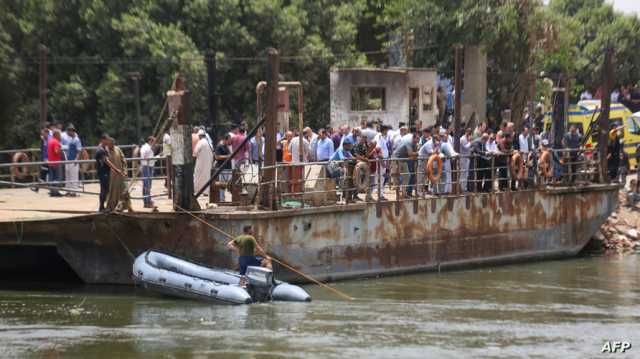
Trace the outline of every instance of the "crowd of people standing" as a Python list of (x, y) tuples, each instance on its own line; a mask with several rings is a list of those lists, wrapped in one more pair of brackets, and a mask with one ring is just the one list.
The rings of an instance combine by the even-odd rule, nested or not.
[[(323, 164), (324, 177), (336, 180), (345, 202), (362, 200), (357, 194), (363, 192), (365, 201), (373, 200), (372, 194), (380, 187), (379, 197), (384, 200), (384, 190), (390, 185), (402, 199), (419, 195), (452, 193), (454, 184), (458, 184), (461, 192), (485, 192), (494, 190), (495, 183), (499, 191), (527, 189), (541, 180), (537, 174), (543, 170), (551, 175), (541, 176), (549, 180), (563, 177), (570, 171), (570, 180), (574, 181), (578, 172), (583, 141), (575, 126), (563, 137), (562, 145), (567, 151), (563, 154), (553, 153), (550, 158), (544, 157), (539, 167), (540, 155), (552, 148), (549, 133), (543, 130), (542, 110), (538, 107), (532, 116), (525, 110), (522, 127), (518, 132), (513, 122), (505, 121), (495, 128), (484, 121), (472, 127), (464, 126), (460, 134), (456, 134), (453, 128), (437, 125), (425, 127), (418, 123), (411, 127), (401, 122), (396, 129), (376, 121), (364, 121), (358, 126), (325, 127), (315, 131), (309, 127), (277, 132), (276, 159), (278, 163), (292, 164), (279, 174), (279, 182), (286, 182), (285, 191), (293, 194), (300, 193), (304, 175), (304, 164)], [(194, 128), (193, 149), (196, 162), (195, 191), (199, 190), (210, 178), (212, 162), (215, 168), (225, 164), (220, 180), (228, 180), (232, 169), (242, 170), (242, 165), (247, 164), (262, 166), (264, 159), (265, 137), (260, 129), (246, 144), (246, 125), (235, 126), (214, 145), (202, 128)], [(232, 162), (224, 162), (233, 152), (237, 152)], [(459, 138), (459, 151), (455, 149), (455, 140)], [(224, 189), (219, 196), (224, 199)]]
[[(322, 177), (334, 180), (345, 202), (364, 200), (358, 194), (365, 194), (364, 201), (371, 201), (377, 191), (380, 200), (385, 200), (385, 191), (391, 189), (401, 198), (452, 193), (455, 185), (460, 192), (490, 192), (496, 188), (500, 191), (526, 189), (543, 181), (566, 176), (572, 183), (579, 172), (584, 139), (573, 124), (561, 140), (565, 153), (549, 152), (551, 139), (547, 131), (542, 130), (541, 110), (537, 109), (531, 117), (526, 110), (519, 132), (513, 122), (504, 121), (496, 128), (485, 121), (472, 126), (463, 126), (458, 135), (452, 127), (437, 125), (423, 127), (419, 122), (410, 127), (401, 122), (396, 129), (377, 121), (364, 121), (358, 126), (325, 127), (315, 131), (309, 127), (278, 132), (276, 138), (276, 162), (289, 165), (279, 175), (287, 193), (301, 193), (305, 178), (304, 165), (313, 163), (322, 167)], [(245, 171), (250, 166), (262, 167), (265, 157), (265, 137), (261, 128), (247, 141), (246, 123), (240, 123), (214, 142), (202, 126), (193, 127), (191, 148), (194, 161), (194, 193), (203, 192), (208, 195), (211, 175), (218, 172), (218, 182), (230, 181), (233, 170)], [(73, 124), (68, 124), (64, 130), (60, 123), (52, 123), (41, 131), (43, 161), (47, 163), (41, 167), (41, 181), (49, 183), (50, 196), (62, 196), (61, 189), (69, 196), (75, 196), (79, 188), (79, 164), (60, 162), (79, 159), (83, 148), (80, 138)], [(97, 179), (100, 184), (99, 211), (131, 209), (127, 176), (127, 162), (123, 152), (109, 135), (103, 134), (95, 154)], [(156, 208), (150, 193), (158, 149), (155, 137), (149, 136), (140, 149), (140, 176), (142, 180), (144, 208)], [(625, 180), (629, 160), (618, 139), (621, 129), (615, 128), (610, 132), (608, 168), (610, 178)], [(162, 156), (171, 155), (171, 138), (167, 132), (162, 139)], [(225, 201), (225, 188), (218, 188), (218, 201)]]

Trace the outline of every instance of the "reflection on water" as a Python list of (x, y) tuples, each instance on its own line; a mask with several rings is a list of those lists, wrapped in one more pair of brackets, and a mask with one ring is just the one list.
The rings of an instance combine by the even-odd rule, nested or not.
[(600, 350), (605, 340), (631, 340), (640, 357), (640, 255), (620, 258), (593, 257), (436, 274), (427, 274), (336, 283), (339, 289), (358, 299), (352, 302), (341, 301), (317, 286), (306, 287), (315, 299), (312, 303), (273, 303), (231, 307), (151, 296), (139, 290), (122, 287), (93, 287), (26, 289), (34, 286), (0, 290), (0, 349), (3, 357), (40, 357), (125, 358), (132, 357), (299, 358), (339, 358), (352, 357), (375, 358), (478, 357), (592, 357), (600, 355)]

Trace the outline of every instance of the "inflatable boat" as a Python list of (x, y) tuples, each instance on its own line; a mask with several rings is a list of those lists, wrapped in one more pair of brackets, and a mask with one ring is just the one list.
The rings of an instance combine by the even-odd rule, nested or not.
[(149, 290), (169, 296), (210, 301), (221, 304), (246, 304), (273, 300), (280, 301), (286, 301), (307, 302), (312, 301), (310, 295), (300, 287), (275, 280), (272, 270), (260, 267), (248, 267), (245, 277), (244, 285), (240, 285), (243, 276), (236, 272), (218, 268), (210, 268), (181, 258), (157, 251), (149, 250), (139, 255), (133, 263), (133, 276), (136, 283)]

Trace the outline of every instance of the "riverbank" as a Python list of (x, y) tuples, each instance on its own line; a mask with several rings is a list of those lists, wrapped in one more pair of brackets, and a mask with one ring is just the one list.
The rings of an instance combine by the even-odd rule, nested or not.
[(638, 203), (638, 194), (632, 193), (628, 191), (629, 185), (625, 189), (621, 190), (618, 195), (619, 199), (617, 208), (594, 235), (587, 249), (591, 251), (602, 252), (609, 255), (640, 253), (640, 203)]

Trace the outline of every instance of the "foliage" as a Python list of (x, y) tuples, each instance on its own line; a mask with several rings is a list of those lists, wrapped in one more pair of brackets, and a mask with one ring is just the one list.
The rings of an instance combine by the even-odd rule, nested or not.
[(294, 0), (5, 0), (0, 3), (0, 147), (29, 147), (37, 141), (38, 111), (38, 46), (42, 43), (49, 48), (49, 119), (75, 123), (85, 143), (92, 144), (102, 132), (108, 132), (123, 142), (140, 141), (135, 135), (137, 116), (132, 72), (141, 73), (140, 97), (143, 136), (152, 130), (162, 109), (165, 95), (177, 71), (184, 74), (191, 93), (193, 123), (206, 123), (208, 116), (206, 102), (207, 78), (203, 58), (209, 49), (216, 50), (217, 92), (219, 100), (218, 127), (245, 119), (255, 122), (255, 84), (266, 78), (265, 48), (274, 47), (280, 51), (282, 80), (302, 81), (305, 94), (305, 123), (317, 127), (329, 122), (329, 71), (332, 66), (386, 66), (391, 58), (411, 66), (435, 67), (445, 77), (452, 77), (454, 44), (481, 45), (488, 54), (490, 107), (495, 110), (510, 107), (517, 111), (527, 101), (532, 75), (566, 73), (575, 78), (574, 91), (598, 86), (604, 47), (615, 46), (618, 82), (637, 82), (640, 76), (640, 21), (635, 17), (619, 15), (603, 0), (552, 0), (547, 7), (539, 0)]

